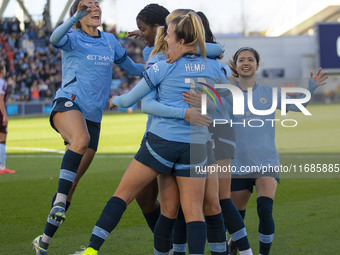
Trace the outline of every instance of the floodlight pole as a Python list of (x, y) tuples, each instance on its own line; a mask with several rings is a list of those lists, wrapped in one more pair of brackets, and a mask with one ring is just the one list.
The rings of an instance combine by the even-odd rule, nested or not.
[(25, 16), (30, 22), (31, 23), (35, 26), (35, 24), (31, 16), (28, 12), (22, 0), (17, 0), (17, 1), (19, 5), (23, 11)]
[(1, 7), (0, 8), (0, 18), (2, 18), (4, 12), (9, 2), (9, 0), (3, 0), (2, 3)]
[(58, 20), (56, 24), (56, 26), (61, 23), (63, 22), (65, 16), (71, 5), (73, 1), (74, 0), (68, 0)]

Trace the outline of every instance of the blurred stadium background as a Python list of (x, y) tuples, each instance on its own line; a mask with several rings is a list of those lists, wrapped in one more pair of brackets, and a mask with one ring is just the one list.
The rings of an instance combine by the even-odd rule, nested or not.
[[(49, 207), (49, 200), (56, 188), (58, 175), (55, 167), (59, 165), (64, 146), (58, 134), (49, 127), (48, 115), (55, 92), (61, 86), (61, 53), (49, 44), (49, 37), (54, 28), (50, 21), (50, 0), (47, 0), (43, 13), (37, 17), (32, 17), (25, 7), (25, 0), (16, 0), (25, 15), (7, 17), (3, 15), (10, 1), (2, 0), (0, 8), (0, 61), (6, 63), (8, 90), (7, 110), (10, 117), (7, 145), (7, 166), (18, 171), (15, 175), (2, 175), (0, 179), (0, 254), (33, 254), (30, 243), (42, 230)], [(287, 118), (298, 119), (299, 125), (295, 128), (284, 128), (278, 125), (276, 138), (282, 164), (340, 164), (340, 5), (330, 5), (293, 24), (288, 16), (281, 23), (282, 30), (275, 29), (275, 24), (269, 24), (266, 31), (249, 31), (245, 26), (240, 29), (240, 33), (218, 34), (217, 40), (226, 50), (222, 61), (224, 65), (236, 50), (244, 45), (257, 48), (262, 58), (257, 78), (260, 83), (279, 87), (286, 86), (306, 87), (310, 70), (321, 66), (329, 72), (328, 85), (316, 91), (308, 110), (314, 115), (309, 117), (290, 112)], [(103, 120), (98, 154), (77, 191), (68, 219), (53, 240), (49, 254), (72, 254), (87, 244), (93, 226), (107, 200), (112, 194), (132, 157), (137, 150), (145, 128), (146, 115), (138, 113), (139, 104), (127, 112), (105, 113)], [(338, 238), (340, 226), (339, 212), (340, 182), (339, 174), (325, 175), (320, 178), (284, 178), (279, 186), (274, 211), (277, 226), (272, 254), (338, 254), (340, 249)], [(103, 247), (102, 254), (152, 254), (152, 236), (137, 205), (133, 203), (116, 230)], [(136, 62), (142, 62), (143, 40), (126, 39), (126, 31), (117, 31), (114, 24), (104, 24), (102, 29), (112, 33), (118, 38)], [(129, 76), (116, 66), (112, 79), (111, 94), (125, 93), (138, 82), (138, 78)], [(256, 202), (253, 197), (245, 220), (253, 249), (257, 252), (257, 225)], [(69, 4), (60, 15), (60, 23), (68, 14)], [(136, 243), (126, 251), (126, 244)]]
[[(327, 103), (339, 103), (340, 97), (340, 5), (331, 5), (312, 13), (304, 19), (290, 19), (289, 10), (280, 13), (281, 21), (268, 24), (267, 29), (263, 31), (249, 31), (246, 26), (240, 26), (240, 33), (217, 34), (217, 40), (225, 49), (224, 58), (220, 61), (225, 65), (236, 50), (243, 46), (255, 47), (259, 51), (261, 58), (260, 68), (257, 74), (257, 80), (264, 84), (279, 86), (305, 86), (310, 70), (317, 69), (320, 65), (329, 72), (330, 78), (327, 86), (317, 90), (312, 102)], [(6, 78), (8, 85), (7, 108), (10, 115), (24, 115), (49, 114), (52, 100), (56, 91), (61, 86), (61, 53), (49, 44), (49, 37), (53, 29), (51, 21), (51, 0), (46, 0), (42, 15), (32, 17), (26, 8), (23, 0), (16, 1), (23, 11), (18, 17), (3, 17), (7, 6), (15, 0), (3, 0), (0, 9), (0, 57), (1, 61), (6, 63), (8, 72)], [(130, 56), (137, 62), (143, 62), (141, 53), (145, 43), (140, 39), (126, 39), (126, 31), (116, 31), (116, 24), (103, 24), (103, 30), (113, 33), (120, 41), (128, 51)], [(119, 94), (127, 91), (136, 84), (138, 78), (129, 76), (119, 68), (115, 68), (112, 80), (112, 94)], [(68, 18), (68, 9), (73, 1), (67, 0), (64, 8), (60, 14), (57, 24)], [(284, 13), (288, 13), (285, 18)]]

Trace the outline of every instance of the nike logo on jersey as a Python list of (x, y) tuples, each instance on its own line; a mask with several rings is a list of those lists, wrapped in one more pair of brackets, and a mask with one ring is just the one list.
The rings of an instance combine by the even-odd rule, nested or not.
[(160, 71), (159, 70), (158, 66), (159, 65), (156, 64), (152, 65), (153, 70), (156, 72)]
[(90, 47), (92, 47), (92, 45), (88, 43), (86, 43), (84, 44)]

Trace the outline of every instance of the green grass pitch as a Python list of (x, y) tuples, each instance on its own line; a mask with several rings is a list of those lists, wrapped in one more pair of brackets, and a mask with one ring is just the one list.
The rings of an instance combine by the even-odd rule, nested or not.
[[(46, 218), (50, 208), (50, 201), (57, 187), (58, 171), (64, 146), (60, 137), (49, 125), (48, 117), (15, 118), (10, 119), (7, 147), (7, 166), (18, 171), (15, 175), (0, 175), (0, 255), (24, 255), (35, 254), (30, 244), (35, 237), (43, 232)], [(88, 243), (94, 225), (107, 201), (112, 195), (118, 184), (123, 173), (134, 154), (138, 149), (145, 127), (146, 115), (135, 113), (131, 114), (104, 114), (101, 136), (98, 153), (91, 166), (79, 185), (65, 222), (52, 240), (48, 255), (58, 255), (73, 254)], [(274, 216), (276, 227), (274, 241), (271, 254), (279, 255), (312, 254), (338, 254), (340, 249), (340, 220), (339, 216), (340, 206), (340, 173), (331, 175), (327, 174), (319, 175), (298, 176), (291, 175), (281, 179), (274, 205)], [(276, 131), (276, 142), (279, 150), (281, 163), (285, 165), (326, 164), (340, 164), (340, 105), (312, 105), (308, 108), (313, 116), (305, 116), (300, 113), (290, 113), (285, 118), (297, 119), (299, 125), (294, 128), (285, 128), (278, 124)], [(101, 250), (100, 254), (129, 254), (148, 255), (153, 254), (153, 237), (137, 205), (134, 201), (128, 208), (118, 226), (110, 235)], [(258, 254), (258, 238), (257, 234), (258, 220), (256, 209), (256, 196), (253, 194), (247, 212), (245, 222), (254, 254)]]

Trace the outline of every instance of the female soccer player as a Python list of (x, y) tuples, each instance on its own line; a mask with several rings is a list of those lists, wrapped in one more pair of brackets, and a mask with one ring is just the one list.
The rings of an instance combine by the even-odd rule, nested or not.
[[(89, 246), (84, 254), (96, 254), (108, 235), (116, 226), (126, 207), (142, 189), (160, 173), (165, 173), (160, 180), (161, 204), (162, 213), (157, 223), (155, 231), (155, 254), (167, 253), (170, 249), (172, 227), (176, 217), (179, 204), (178, 188), (171, 174), (175, 174), (181, 196), (181, 203), (187, 223), (189, 250), (190, 254), (203, 254), (206, 236), (206, 227), (202, 214), (205, 178), (190, 178), (190, 163), (197, 164), (204, 162), (206, 158), (206, 146), (209, 136), (207, 128), (195, 126), (190, 129), (189, 124), (183, 120), (159, 117), (154, 119), (140, 149), (126, 171), (113, 197), (109, 200), (93, 230)], [(190, 89), (190, 83), (185, 83), (185, 77), (194, 79), (200, 76), (220, 77), (224, 75), (215, 61), (191, 55), (180, 58), (174, 65), (162, 61), (152, 66), (145, 74), (144, 78), (127, 94), (113, 99), (113, 105), (127, 106), (132, 104), (151, 91), (154, 86), (158, 87), (160, 101), (171, 106), (189, 107), (181, 98), (181, 93)], [(182, 44), (199, 45), (204, 56), (204, 31), (200, 20), (194, 12), (174, 19), (169, 25), (167, 39), (170, 49)], [(173, 202), (169, 203), (162, 203), (163, 194), (170, 191), (170, 186)], [(201, 149), (201, 152), (196, 154), (196, 162), (190, 155), (190, 142), (193, 147)], [(195, 65), (196, 69), (190, 68)], [(185, 38), (178, 37), (179, 34)], [(197, 140), (192, 141), (193, 137)], [(164, 186), (165, 182), (169, 185)]]
[[(223, 220), (218, 200), (218, 185), (217, 178), (209, 178), (206, 183), (204, 206), (205, 219), (207, 223), (207, 236), (210, 249), (213, 254), (218, 254), (225, 253), (225, 251), (221, 251), (222, 244), (225, 243)], [(174, 235), (172, 239), (173, 243), (173, 255), (185, 254), (186, 250), (186, 224), (182, 210), (180, 210), (174, 226)], [(156, 43), (154, 49), (151, 54), (148, 63), (148, 67), (167, 58), (167, 53), (173, 49), (168, 49), (166, 41), (164, 39), (166, 32), (164, 27), (159, 27), (156, 38)], [(154, 90), (142, 99), (142, 111), (156, 116), (167, 117), (161, 109), (164, 107), (161, 102), (156, 100), (156, 90)], [(201, 123), (196, 122), (197, 119), (194, 115), (198, 113), (194, 108), (174, 108), (173, 111), (177, 111), (179, 114), (173, 117), (180, 119), (187, 119), (187, 115), (181, 117), (181, 113), (187, 110), (193, 110), (189, 115), (190, 122), (197, 125), (201, 125)], [(185, 9), (177, 9), (170, 14), (167, 18), (167, 24), (175, 17), (186, 14), (192, 10)], [(175, 48), (180, 51), (188, 51), (195, 52), (196, 47), (190, 47), (183, 45), (182, 46)], [(218, 49), (220, 46), (216, 43), (206, 43), (212, 54), (212, 48)], [(163, 208), (164, 206), (164, 202), (168, 200), (163, 193)], [(219, 51), (218, 54), (213, 55), (212, 58), (220, 55), (223, 51)], [(205, 30), (210, 27), (204, 26), (209, 23), (203, 23)], [(215, 163), (214, 159), (211, 163)]]
[[(236, 247), (240, 250), (240, 255), (247, 254), (252, 254), (245, 227), (242, 217), (232, 202), (230, 196), (231, 172), (219, 173), (219, 181), (218, 185), (219, 189), (219, 197), (224, 219), (225, 226), (231, 236), (234, 236)], [(235, 133), (233, 128), (228, 124), (223, 125), (216, 125), (214, 128), (211, 124), (209, 128), (214, 144), (214, 155), (217, 161), (218, 166), (225, 169), (229, 169), (231, 159), (234, 158), (235, 150)], [(202, 12), (197, 12), (205, 26), (206, 42), (217, 43), (211, 31), (208, 19)], [(230, 119), (229, 115), (225, 108), (220, 105), (218, 105), (215, 113), (211, 115), (212, 119)], [(184, 98), (186, 102), (197, 107), (200, 107), (200, 100), (195, 100), (194, 95), (190, 92), (184, 94)], [(224, 106), (228, 100), (229, 102), (228, 93), (224, 96), (225, 91), (217, 89)], [(223, 66), (226, 76), (226, 78), (230, 77), (231, 70), (227, 67)]]
[[(142, 9), (138, 14), (136, 18), (136, 22), (140, 33), (134, 32), (130, 33), (130, 36), (138, 34), (145, 40), (146, 46), (143, 51), (143, 55), (145, 63), (147, 63), (150, 54), (154, 46), (155, 37), (156, 37), (157, 28), (164, 25), (169, 12), (166, 8), (157, 4), (149, 4)], [(150, 228), (153, 232), (156, 223), (160, 214), (159, 202), (157, 200), (158, 192), (158, 188), (157, 179), (155, 179), (136, 196), (136, 200), (141, 209), (144, 216)], [(171, 109), (168, 109), (171, 107), (166, 107), (162, 110), (168, 114), (169, 114)], [(148, 116), (147, 128), (151, 122), (152, 116)]]
[[(207, 183), (206, 201), (212, 201), (208, 195), (215, 193), (214, 188), (219, 188), (219, 197), (224, 219), (224, 223), (229, 232), (238, 238), (236, 243), (241, 255), (244, 254), (252, 254), (246, 232), (242, 217), (232, 203), (230, 197), (230, 188), (231, 172), (227, 176), (219, 177), (219, 183), (214, 183), (217, 179), (208, 178)], [(215, 147), (215, 157), (218, 161), (216, 162), (221, 166), (229, 166), (230, 160), (234, 154), (235, 139), (234, 131), (228, 124), (214, 128), (209, 128), (213, 136)], [(186, 238), (185, 223), (181, 210), (174, 226), (173, 249), (174, 254), (179, 255), (185, 254), (186, 250)], [(166, 59), (166, 54), (163, 53), (167, 46), (162, 44), (164, 33), (161, 32), (165, 29), (160, 26), (157, 36), (157, 45), (151, 54), (151, 58), (148, 65)], [(159, 109), (161, 104), (155, 98), (148, 95), (142, 99), (142, 111), (151, 114), (164, 117)], [(206, 44), (213, 44), (217, 45), (214, 37), (211, 31), (208, 19), (202, 12), (197, 12), (201, 19), (205, 30)], [(201, 108), (201, 98), (196, 98), (192, 92), (186, 92), (184, 95), (186, 102), (198, 108)], [(224, 109), (217, 108), (216, 113), (212, 116), (219, 119), (223, 117), (219, 115), (228, 115)], [(185, 14), (191, 10), (179, 9), (174, 11), (171, 15), (176, 15)], [(211, 215), (216, 215), (216, 211), (210, 213), (206, 211), (206, 219), (208, 220), (215, 218)], [(229, 68), (225, 67), (224, 69), (229, 75), (231, 71)], [(209, 231), (208, 238), (209, 240)]]
[[(143, 51), (143, 55), (148, 69), (153, 64), (159, 61), (167, 59), (167, 54), (155, 55), (154, 47), (157, 30), (163, 27), (167, 19), (168, 24), (172, 19), (180, 14), (186, 14), (188, 10), (175, 10), (168, 16), (169, 12), (164, 7), (157, 4), (149, 4), (142, 9), (138, 14), (136, 19), (139, 32), (135, 31), (130, 33), (129, 36), (135, 35), (139, 35), (143, 38), (147, 45)], [(146, 220), (151, 230), (154, 231), (154, 228), (160, 214), (159, 203), (157, 200), (158, 190), (157, 180), (155, 180), (136, 196), (136, 200), (141, 209)], [(192, 124), (201, 125), (209, 125), (210, 121), (210, 118), (201, 114), (193, 108), (189, 108), (185, 109), (176, 107), (168, 106), (155, 101), (150, 107), (157, 110), (157, 116), (184, 119)], [(193, 46), (191, 47), (181, 47), (172, 52), (171, 62), (184, 54), (184, 52), (197, 52), (197, 46)], [(207, 54), (213, 56), (222, 54), (222, 49), (220, 46), (216, 47), (215, 45), (209, 44), (207, 47)], [(142, 108), (146, 106), (149, 101), (154, 101), (157, 95), (156, 89), (154, 89), (143, 98), (142, 103)], [(148, 115), (148, 119), (145, 132), (146, 134), (152, 121), (153, 115)], [(167, 49), (162, 46), (161, 49)], [(159, 47), (156, 45), (158, 52)], [(150, 56), (151, 51), (153, 51), (152, 55)], [(151, 110), (149, 114), (153, 114)]]
[[(207, 234), (208, 242), (213, 255), (216, 251), (215, 244), (217, 242), (222, 243), (226, 240), (217, 240), (216, 232), (223, 228), (221, 223), (223, 220), (220, 213), (221, 211), (218, 201), (214, 195), (218, 196), (218, 187), (217, 178), (209, 178), (206, 183), (205, 204), (204, 209), (208, 230)], [(199, 113), (192, 108), (173, 108), (167, 111), (163, 111), (164, 105), (155, 99), (157, 94), (156, 90), (154, 90), (142, 99), (142, 111), (156, 116), (167, 117), (173, 117), (181, 119), (185, 118), (189, 118), (191, 123), (198, 125), (201, 125), (198, 118), (192, 115)], [(173, 246), (173, 254), (179, 255), (186, 253), (186, 223), (182, 211), (180, 210), (174, 227)], [(159, 27), (156, 38), (156, 43), (148, 62), (148, 68), (153, 64), (166, 59), (168, 50), (167, 45), (164, 39), (166, 32), (164, 27)], [(219, 53), (210, 57), (214, 58), (222, 54), (222, 51), (218, 51), (219, 46), (211, 37), (212, 34), (206, 17), (203, 21), (206, 37), (206, 44), (210, 51), (208, 55), (218, 52)], [(170, 14), (167, 18), (167, 24), (175, 17), (186, 14), (192, 10), (186, 9), (177, 9)], [(195, 52), (196, 46), (191, 48), (182, 46), (177, 48), (178, 51), (188, 51)], [(183, 115), (181, 114), (187, 110), (193, 110), (189, 115)], [(171, 116), (166, 115), (166, 113), (171, 112), (178, 112), (178, 114)], [(204, 15), (203, 13), (199, 12), (198, 15)], [(211, 49), (216, 48), (216, 52)], [(243, 219), (239, 216), (242, 223)], [(200, 108), (199, 104), (196, 108)], [(236, 214), (238, 212), (235, 207)], [(218, 202), (215, 205), (214, 202)], [(231, 220), (235, 220), (232, 217)]]
[[(233, 202), (244, 218), (247, 205), (255, 184), (257, 193), (257, 209), (259, 220), (259, 239), (260, 247), (259, 254), (264, 255), (269, 254), (274, 235), (274, 222), (272, 214), (273, 207), (273, 203), (279, 178), (279, 174), (272, 169), (279, 166), (279, 158), (275, 143), (275, 127), (272, 122), (264, 121), (267, 119), (275, 119), (275, 111), (269, 115), (258, 115), (251, 112), (248, 107), (248, 103), (245, 103), (245, 115), (232, 115), (232, 120), (236, 123), (248, 123), (249, 120), (262, 120), (264, 124), (260, 127), (251, 127), (251, 125), (234, 125), (236, 134), (236, 148), (235, 157), (232, 161), (232, 166), (237, 168), (237, 172), (233, 175), (231, 187), (231, 197)], [(238, 78), (236, 85), (243, 91), (244, 101), (248, 102), (247, 88), (252, 90), (252, 102), (255, 109), (262, 110), (268, 110), (273, 104), (273, 94), (274, 88), (256, 83), (255, 78), (255, 74), (259, 66), (260, 57), (257, 51), (252, 48), (245, 47), (239, 49), (235, 54), (229, 64), (234, 76)], [(312, 93), (318, 86), (327, 84), (324, 82), (328, 78), (321, 68), (320, 68), (314, 77), (313, 70), (310, 75), (308, 90)], [(301, 110), (292, 104), (286, 109), (290, 111), (299, 111)], [(242, 171), (253, 167), (258, 167), (258, 172), (250, 172)], [(278, 92), (278, 103), (276, 108), (280, 109), (281, 92)], [(269, 170), (265, 173), (261, 172), (265, 166)]]
[(36, 238), (33, 243), (37, 254), (46, 254), (50, 241), (60, 225), (66, 218), (65, 214), (67, 202), (67, 196), (74, 182), (78, 182), (89, 166), (96, 152), (99, 138), (101, 118), (108, 99), (112, 77), (112, 67), (114, 62), (134, 75), (140, 75), (144, 70), (143, 64), (136, 64), (127, 56), (127, 52), (119, 43), (112, 34), (101, 32), (97, 29), (101, 24), (101, 9), (97, 1), (91, 0), (76, 0), (70, 10), (70, 19), (55, 30), (51, 36), (50, 41), (56, 47), (62, 49), (62, 88), (57, 91), (50, 118), (51, 126), (59, 132), (67, 145), (65, 154), (62, 161), (57, 193), (53, 201), (52, 209), (49, 214), (43, 235)]
[(0, 174), (13, 174), (17, 171), (11, 170), (6, 168), (6, 150), (7, 130), (8, 120), (5, 101), (6, 103), (6, 96), (7, 84), (5, 78), (6, 72), (6, 68), (4, 64), (0, 63)]

